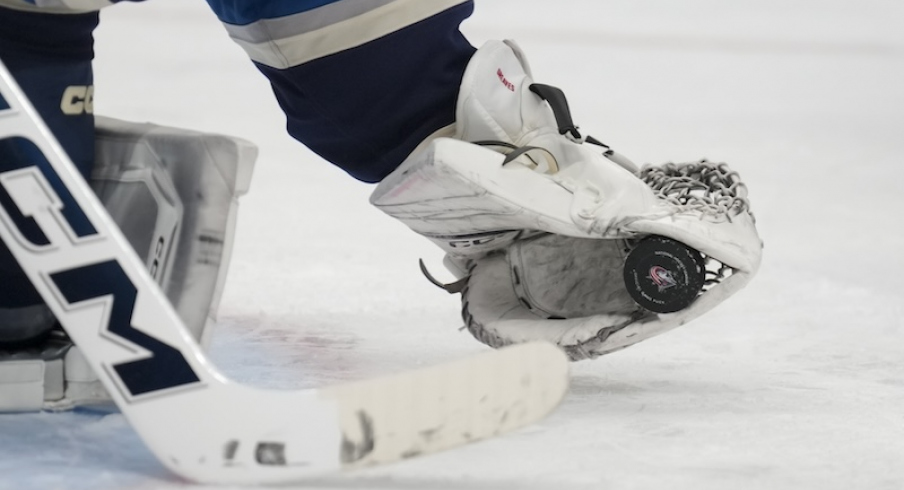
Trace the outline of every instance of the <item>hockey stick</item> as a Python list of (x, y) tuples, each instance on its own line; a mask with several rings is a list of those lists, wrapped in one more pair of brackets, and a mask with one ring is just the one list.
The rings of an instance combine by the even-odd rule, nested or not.
[(542, 418), (560, 402), (567, 388), (567, 360), (557, 348), (547, 344), (527, 344), (441, 365), (376, 379), (325, 388), (299, 391), (270, 391), (235, 384), (218, 373), (210, 364), (140, 260), (0, 62), (0, 142), (9, 140), (33, 155), (31, 161), (0, 161), (0, 236), (86, 358), (126, 418), (160, 461), (174, 472), (195, 481), (229, 483), (284, 483), (335, 469), (382, 463), (443, 450), (513, 430)]

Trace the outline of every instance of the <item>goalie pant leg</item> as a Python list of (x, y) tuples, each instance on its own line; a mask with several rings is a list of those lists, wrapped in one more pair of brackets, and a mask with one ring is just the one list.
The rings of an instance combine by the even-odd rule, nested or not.
[(435, 132), (454, 123), (457, 97), (464, 71), (475, 50), (459, 30), (460, 23), (473, 12), (473, 1), (455, 0), (362, 2), (357, 0), (285, 2), (285, 12), (270, 12), (257, 6), (258, 0), (208, 0), (230, 35), (247, 53), (258, 68), (270, 81), (277, 99), (287, 118), (287, 129), (292, 136), (325, 159), (362, 181), (377, 182), (394, 170), (422, 141)]
[[(93, 42), (92, 33), (98, 22), (98, 13), (58, 15), (17, 11), (0, 7), (0, 57), (6, 65), (83, 175), (90, 175), (94, 159), (93, 76), (91, 65), (93, 54)], [(55, 320), (4, 245), (0, 244), (0, 322), (0, 344), (19, 344), (43, 337), (55, 325)], [(14, 138), (0, 140), (0, 162), (20, 161), (32, 159), (33, 148)]]

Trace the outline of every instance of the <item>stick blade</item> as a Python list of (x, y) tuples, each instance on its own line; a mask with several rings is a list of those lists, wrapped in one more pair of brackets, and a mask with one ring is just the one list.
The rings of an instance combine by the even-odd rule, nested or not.
[(433, 453), (513, 431), (542, 419), (559, 405), (568, 389), (569, 361), (561, 350), (549, 343), (534, 342), (517, 345), (444, 364), (373, 379), (330, 387), (318, 390), (321, 397), (335, 401), (340, 408), (339, 422), (343, 436), (342, 464), (344, 468), (381, 464)]
[[(569, 360), (554, 344), (535, 342), (487, 352), (446, 363), (338, 385), (298, 391), (268, 390), (231, 383), (210, 382), (205, 388), (160, 396), (127, 409), (130, 421), (159, 460), (180, 476), (196, 482), (227, 484), (294, 484), (340, 470), (391, 463), (458, 447), (511, 432), (542, 419), (560, 404), (569, 386)], [(172, 421), (179, 421), (180, 429), (175, 429)]]

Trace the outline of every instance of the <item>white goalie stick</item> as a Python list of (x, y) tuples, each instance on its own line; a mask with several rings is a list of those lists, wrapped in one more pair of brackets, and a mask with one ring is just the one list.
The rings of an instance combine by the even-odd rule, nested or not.
[(568, 363), (563, 353), (550, 344), (526, 344), (441, 365), (370, 380), (304, 391), (273, 391), (244, 386), (229, 381), (210, 364), (140, 260), (6, 70), (0, 62), (0, 143), (14, 143), (30, 155), (29, 161), (0, 161), (0, 236), (86, 358), (125, 417), (160, 461), (178, 475), (199, 482), (234, 483), (285, 483), (337, 469), (389, 462), (450, 448), (517, 429), (543, 417), (558, 405), (567, 389)]

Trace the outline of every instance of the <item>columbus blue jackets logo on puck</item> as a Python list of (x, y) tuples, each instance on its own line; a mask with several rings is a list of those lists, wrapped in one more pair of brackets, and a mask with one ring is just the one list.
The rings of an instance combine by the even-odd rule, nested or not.
[(672, 272), (658, 265), (651, 268), (649, 274), (651, 279), (658, 287), (660, 292), (670, 288), (674, 287), (678, 284), (673, 275)]
[(640, 307), (656, 313), (671, 313), (686, 308), (696, 299), (703, 287), (705, 276), (704, 259), (699, 252), (677, 241), (661, 236), (650, 236), (640, 241), (627, 255), (624, 267), (624, 278), (627, 291)]

